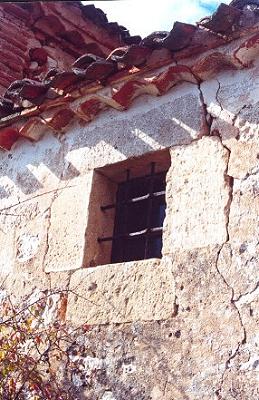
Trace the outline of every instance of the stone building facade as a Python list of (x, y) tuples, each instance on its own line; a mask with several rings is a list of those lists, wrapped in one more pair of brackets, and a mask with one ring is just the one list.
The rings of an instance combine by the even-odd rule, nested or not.
[[(5, 74), (0, 77), (2, 86), (0, 144), (3, 149), (0, 161), (1, 229), (0, 265), (2, 289), (18, 301), (38, 290), (57, 289), (67, 290), (66, 320), (76, 326), (86, 323), (92, 328), (86, 335), (91, 344), (87, 357), (88, 367), (103, 371), (87, 395), (91, 399), (114, 400), (220, 400), (257, 400), (259, 396), (259, 254), (258, 222), (259, 208), (259, 2), (235, 0), (229, 6), (221, 5), (215, 14), (196, 26), (177, 23), (170, 33), (156, 33), (141, 41), (118, 26), (112, 28), (99, 11), (82, 9), (75, 3), (1, 6), (1, 19), (25, 31), (24, 61), (17, 62), (15, 83), (10, 82), (12, 63), (11, 49), (6, 50)], [(103, 211), (101, 207), (115, 201), (117, 188), (128, 169), (134, 177), (145, 176), (152, 161), (160, 171), (166, 171), (166, 214), (163, 226), (161, 258), (149, 258), (111, 264), (111, 244), (97, 239), (113, 235), (114, 210)]]

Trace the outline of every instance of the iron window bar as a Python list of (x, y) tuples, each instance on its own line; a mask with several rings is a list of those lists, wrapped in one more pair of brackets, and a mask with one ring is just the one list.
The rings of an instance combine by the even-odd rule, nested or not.
[(151, 217), (153, 201), (153, 193), (155, 168), (155, 164), (153, 161), (151, 164), (151, 178), (149, 182), (149, 197), (147, 215), (147, 228), (148, 226), (147, 232), (145, 236), (144, 258), (145, 259), (147, 258), (148, 246), (148, 242), (150, 234), (151, 228), (150, 230), (151, 221)]
[[(126, 235), (127, 231), (128, 219), (128, 207), (122, 203), (120, 205), (124, 210), (123, 218), (124, 216), (124, 220), (123, 229)], [(128, 168), (126, 171), (126, 181), (127, 183), (125, 193), (124, 195), (127, 199), (129, 196), (129, 189), (130, 175), (130, 171)], [(124, 246), (121, 246), (120, 249), (121, 258), (124, 259), (125, 254), (125, 250)], [(112, 244), (116, 243), (115, 242), (113, 239)]]
[[(132, 203), (135, 203), (141, 201), (147, 200), (151, 197), (158, 197), (163, 196), (165, 195), (165, 191), (158, 191), (160, 192), (155, 192), (151, 194), (150, 193), (146, 195), (138, 197), (133, 198), (123, 202), (120, 202), (120, 204), (124, 205)], [(117, 208), (115, 203), (113, 204), (108, 205), (104, 206), (101, 206), (101, 210), (104, 211), (111, 209)]]
[[(153, 215), (153, 211), (157, 212), (161, 206), (165, 205), (162, 199), (158, 203), (154, 203), (155, 199), (163, 198), (165, 195), (164, 184), (165, 171), (155, 173), (155, 163), (151, 162), (150, 174), (141, 177), (133, 178), (130, 177), (130, 171), (126, 169), (126, 180), (119, 185), (121, 191), (117, 196), (116, 203), (106, 205), (99, 207), (103, 213), (108, 210), (115, 209), (115, 222), (113, 235), (105, 237), (98, 237), (98, 243), (108, 242), (112, 242), (112, 262), (118, 262), (129, 261), (128, 247), (129, 241), (139, 237), (142, 242), (138, 245), (141, 250), (142, 256), (135, 259), (145, 259), (150, 257), (150, 251), (154, 253), (153, 245), (150, 241), (152, 237), (162, 238), (163, 226), (163, 218), (159, 215), (159, 222), (154, 223), (160, 226), (154, 226)], [(145, 229), (133, 230), (129, 232), (130, 228), (134, 228), (142, 227), (138, 223), (138, 217), (136, 217), (136, 223), (132, 224), (132, 220), (135, 216), (134, 212), (130, 211), (129, 207), (133, 204), (139, 204), (146, 201), (143, 212), (145, 223)], [(141, 192), (142, 184), (146, 189), (146, 194), (140, 196)], [(156, 179), (159, 185), (157, 188), (154, 185)], [(136, 181), (137, 192), (133, 187)], [(162, 182), (162, 188), (160, 186)]]
[(119, 235), (116, 235), (108, 237), (98, 238), (98, 242), (100, 243), (108, 241), (110, 241), (123, 238), (129, 238), (138, 236), (142, 236), (147, 234), (154, 235), (160, 235), (163, 230), (163, 228), (161, 227), (156, 227), (154, 228), (147, 228), (143, 230), (135, 232), (127, 233)]

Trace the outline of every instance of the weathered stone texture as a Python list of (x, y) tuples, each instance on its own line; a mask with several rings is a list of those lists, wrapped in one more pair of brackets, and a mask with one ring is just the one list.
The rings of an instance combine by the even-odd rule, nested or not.
[(259, 212), (258, 181), (259, 155), (258, 127), (259, 121), (259, 105), (258, 101), (259, 81), (258, 76), (259, 68), (258, 61), (250, 70), (237, 73), (232, 72), (221, 74), (213, 81), (211, 87), (208, 83), (203, 83), (201, 87), (207, 107), (213, 118), (211, 129), (212, 133), (220, 135), (223, 143), (230, 151), (227, 174), (233, 178), (233, 190), (228, 223), (229, 242), (223, 248), (219, 258), (219, 269), (234, 292), (234, 298), (253, 290), (259, 280), (258, 268), (259, 262), (259, 246), (258, 236), (259, 222), (258, 218)]
[[(89, 216), (87, 222), (85, 236), (84, 258), (83, 263), (83, 267), (93, 267), (104, 264), (108, 264), (110, 261), (112, 242), (107, 242), (99, 243), (97, 238), (104, 237), (109, 237), (113, 235), (114, 222), (115, 214), (114, 209), (107, 212), (101, 211), (101, 206), (115, 203), (116, 201), (117, 184), (99, 172), (94, 172), (91, 187), (91, 193), (88, 201), (89, 211), (88, 209)], [(78, 223), (79, 224), (83, 223), (79, 218)]]
[(13, 270), (14, 264), (13, 259), (14, 261), (15, 243), (15, 233), (14, 231), (4, 232), (0, 229), (0, 241), (6, 245), (2, 246), (1, 245), (0, 254), (0, 272), (6, 274), (11, 273)]
[(238, 298), (240, 295), (250, 291), (256, 286), (259, 281), (259, 242), (258, 238), (259, 224), (258, 215), (259, 217), (259, 198), (257, 194), (259, 178), (258, 174), (250, 175), (244, 180), (234, 180), (233, 193), (233, 199), (230, 210), (228, 227), (229, 237), (229, 242), (223, 246), (219, 259), (219, 268), (228, 283), (234, 289), (235, 298)]
[(259, 291), (257, 287), (251, 294), (245, 295), (238, 300), (236, 303), (240, 313), (245, 332), (245, 338), (244, 342), (240, 347), (235, 357), (231, 361), (228, 369), (225, 374), (221, 392), (222, 398), (228, 400), (242, 400), (259, 399), (259, 393), (258, 379), (259, 375), (259, 317)]
[(97, 168), (112, 163), (118, 162), (130, 157), (138, 156), (148, 152), (157, 150), (172, 146), (190, 143), (208, 132), (204, 109), (197, 86), (189, 83), (185, 83), (174, 89), (174, 96), (170, 93), (157, 98), (146, 96), (136, 100), (131, 108), (121, 114), (113, 110), (106, 111), (101, 117), (97, 118), (94, 124), (84, 127), (76, 126), (66, 138), (66, 145), (69, 153), (67, 158), (76, 169), (83, 172), (87, 169)]
[[(84, 126), (74, 125), (69, 135), (61, 136), (45, 135), (42, 141), (36, 143), (20, 140), (13, 151), (2, 154), (0, 164), (1, 174), (0, 179), (1, 211), (16, 212), (18, 217), (10, 217), (7, 225), (17, 226), (18, 233), (8, 232), (3, 234), (3, 241), (7, 240), (10, 245), (0, 251), (3, 255), (1, 269), (11, 271), (16, 260), (17, 251), (18, 262), (36, 264), (42, 268), (43, 262), (46, 272), (73, 269), (108, 262), (104, 257), (100, 257), (95, 244), (88, 245), (92, 235), (88, 231), (85, 239), (88, 216), (88, 207), (92, 184), (91, 176), (92, 169), (174, 145), (187, 144), (207, 133), (207, 128), (204, 109), (197, 86), (185, 83), (176, 88), (173, 96), (169, 93), (159, 98), (142, 97), (131, 109), (120, 114), (114, 110), (107, 111), (95, 123)], [(20, 219), (20, 204), (29, 204), (34, 199), (33, 204), (38, 202), (42, 211), (44, 207), (45, 214), (31, 222), (32, 218)], [(100, 234), (106, 230), (102, 227)]]
[(88, 214), (88, 205), (93, 174), (91, 172), (87, 175), (71, 180), (69, 185), (61, 189), (56, 191), (49, 210), (49, 223), (47, 237), (47, 244), (46, 255), (44, 261), (44, 267), (46, 272), (68, 270), (82, 268), (85, 249), (85, 236)]
[(77, 325), (81, 323), (98, 324), (130, 322), (140, 320), (148, 321), (170, 318), (175, 312), (174, 299), (175, 301), (174, 283), (170, 266), (157, 260), (150, 260), (137, 262), (100, 266), (94, 269), (88, 269), (77, 271), (71, 276), (70, 289), (74, 292), (69, 294), (68, 299), (68, 308), (67, 317), (70, 322)]
[(32, 273), (39, 274), (43, 269), (43, 265), (46, 248), (46, 243), (49, 209), (52, 198), (52, 193), (46, 193), (45, 195), (27, 200), (18, 204), (2, 209), (0, 218), (2, 227), (0, 234), (2, 237), (1, 243), (3, 244), (1, 248), (2, 252), (8, 252), (8, 255), (2, 258), (0, 262), (1, 267), (0, 272), (7, 274), (12, 271), (14, 274), (18, 270), (27, 273)]
[(206, 82), (201, 85), (201, 88), (208, 111), (213, 118), (211, 129), (212, 133), (220, 135), (223, 143), (230, 151), (230, 158), (228, 168), (228, 174), (234, 178), (239, 179), (243, 179), (255, 169), (259, 164), (258, 156), (259, 150), (258, 138), (259, 110), (258, 94), (259, 92), (259, 64), (257, 61), (253, 67), (247, 71), (231, 72), (219, 74), (215, 80)]
[[(86, 347), (79, 355), (87, 369), (81, 373), (92, 373), (91, 386), (84, 388), (80, 386), (85, 377), (78, 378), (78, 390), (86, 400), (258, 400), (259, 337), (258, 332), (259, 261), (258, 218), (259, 213), (258, 82), (258, 64), (244, 70), (220, 73), (216, 78), (200, 85), (184, 84), (165, 95), (158, 98), (143, 97), (136, 100), (131, 109), (122, 113), (112, 110), (105, 112), (92, 123), (85, 126), (74, 125), (68, 135), (60, 136), (46, 135), (40, 143), (18, 142), (14, 150), (2, 156), (0, 184), (1, 209), (0, 252), (1, 287), (13, 294), (14, 302), (46, 289), (63, 290), (68, 294), (67, 320), (76, 326), (86, 322), (87, 332), (75, 338), (77, 343)], [(163, 148), (170, 148), (171, 166), (167, 175), (166, 201), (167, 207), (163, 238), (163, 259), (109, 265), (110, 253), (102, 254), (96, 237), (112, 234), (112, 216), (103, 222), (99, 205), (113, 202), (116, 185), (93, 169), (151, 152)]]
[[(114, 399), (145, 400), (171, 399), (190, 400), (204, 399), (208, 400), (217, 399), (217, 392), (230, 355), (234, 354), (243, 339), (243, 331), (237, 309), (231, 302), (232, 291), (226, 284), (217, 269), (218, 248), (206, 248), (194, 251), (178, 252), (173, 261), (166, 257), (165, 263), (172, 275), (166, 277), (163, 269), (163, 279), (169, 279), (167, 290), (159, 293), (165, 297), (162, 302), (157, 299), (158, 306), (165, 309), (163, 315), (167, 320), (146, 322), (147, 308), (150, 304), (147, 292), (143, 298), (143, 289), (154, 297), (155, 283), (151, 288), (147, 268), (142, 264), (138, 271), (133, 264), (130, 268), (136, 273), (137, 283), (139, 274), (143, 272), (147, 282), (143, 287), (139, 284), (132, 285), (130, 276), (123, 282), (135, 289), (132, 294), (135, 306), (134, 322), (125, 324), (112, 324), (97, 326), (89, 326), (89, 332), (76, 338), (77, 345), (73, 345), (73, 351), (79, 351), (79, 345), (85, 345), (86, 349), (83, 357), (91, 357), (93, 362), (99, 361), (97, 376), (92, 388), (85, 389), (85, 395), (92, 399), (101, 399), (105, 392), (109, 390)], [(73, 308), (68, 311), (71, 318), (89, 314), (96, 305), (91, 305), (89, 301), (98, 301), (104, 295), (107, 303), (114, 299), (108, 296), (112, 290), (116, 291), (121, 271), (113, 278), (117, 284), (110, 285), (108, 291), (102, 290), (102, 295), (89, 297), (87, 285), (101, 281), (90, 271), (87, 280), (81, 278), (82, 283), (79, 294), (86, 297), (83, 301), (78, 296), (77, 309)], [(177, 306), (173, 315), (164, 313), (171, 302), (167, 302), (172, 283), (175, 288), (176, 302)], [(123, 298), (118, 295), (119, 299), (114, 305), (117, 309), (111, 313), (108, 309), (110, 322), (114, 313), (125, 312)], [(161, 272), (158, 265), (152, 265), (153, 278), (161, 281)], [(107, 306), (103, 302), (99, 307), (99, 312), (107, 310)], [(75, 272), (73, 279), (80, 281), (79, 272)], [(108, 283), (110, 274), (114, 274), (115, 270), (111, 265), (112, 271), (107, 273)], [(153, 317), (160, 317), (153, 307)], [(79, 315), (78, 312), (80, 302), (82, 307)], [(122, 321), (121, 316), (117, 321)]]
[(229, 193), (230, 190), (229, 183), (225, 175), (228, 159), (228, 152), (224, 148), (218, 138), (214, 137), (209, 138), (205, 137), (200, 140), (193, 143), (189, 146), (176, 147), (171, 149), (171, 167), (167, 176), (168, 183), (167, 188), (167, 215), (164, 226), (164, 230), (169, 233), (165, 235), (163, 250), (164, 254), (170, 254), (178, 249), (189, 249), (203, 247), (207, 245), (220, 244), (225, 242), (227, 238), (226, 226), (228, 209)]

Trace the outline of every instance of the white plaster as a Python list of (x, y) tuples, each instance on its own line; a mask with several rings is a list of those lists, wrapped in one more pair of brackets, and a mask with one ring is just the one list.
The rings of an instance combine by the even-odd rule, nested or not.
[(24, 234), (23, 234), (18, 238), (17, 243), (17, 260), (22, 263), (23, 263), (30, 260), (31, 259), (36, 255), (39, 248), (40, 243), (40, 239), (38, 235), (32, 235), (28, 233)]
[(7, 291), (5, 290), (0, 290), (0, 302), (2, 302), (7, 296)]
[[(259, 286), (255, 289), (255, 290), (251, 292), (240, 297), (240, 299), (235, 303), (239, 306), (245, 304), (249, 304), (256, 300), (258, 298), (259, 294)], [(258, 284), (259, 285), (259, 281)]]
[(243, 371), (254, 371), (258, 376), (258, 381), (259, 379), (259, 353), (257, 354), (252, 354), (252, 355), (249, 360), (245, 363), (242, 363), (240, 366), (240, 370)]
[(100, 359), (96, 357), (89, 357), (91, 356), (82, 357), (80, 353), (76, 354), (78, 355), (69, 354), (69, 359), (76, 365), (80, 367), (75, 371), (77, 372), (72, 373), (72, 378), (73, 384), (77, 387), (81, 387), (83, 384), (88, 382), (90, 385), (92, 375), (96, 373), (96, 371), (101, 370), (105, 368), (106, 364), (104, 359)]
[(60, 295), (58, 294), (53, 294), (47, 298), (47, 300), (45, 308), (41, 318), (42, 318), (43, 324), (46, 326), (50, 324), (51, 322), (55, 321), (57, 316), (58, 306), (60, 299)]
[(106, 391), (103, 395), (101, 399), (102, 400), (116, 400), (116, 399), (113, 394), (112, 392), (108, 391)]
[(252, 242), (248, 243), (247, 247), (246, 249), (249, 254), (250, 252), (250, 255), (257, 255), (258, 251), (258, 246), (259, 242), (257, 241)]

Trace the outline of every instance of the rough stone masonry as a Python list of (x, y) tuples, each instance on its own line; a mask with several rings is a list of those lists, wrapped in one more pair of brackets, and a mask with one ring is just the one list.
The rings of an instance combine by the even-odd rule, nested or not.
[[(86, 367), (100, 372), (90, 389), (82, 389), (82, 398), (114, 400), (259, 400), (259, 235), (259, 74), (258, 45), (242, 51), (241, 38), (216, 50), (229, 57), (233, 52), (243, 62), (242, 66), (211, 71), (209, 65), (199, 73), (205, 78), (201, 82), (187, 77), (161, 97), (154, 96), (153, 89), (136, 99), (129, 109), (119, 112), (116, 107), (107, 109), (88, 125), (74, 120), (67, 133), (54, 135), (50, 128), (38, 143), (20, 139), (9, 151), (1, 153), (1, 189), (0, 262), (2, 293), (10, 293), (16, 303), (38, 291), (54, 289), (67, 291), (66, 319), (73, 327), (86, 323), (92, 328), (78, 339), (78, 345), (84, 343), (87, 349), (84, 357)], [(114, 165), (119, 168), (121, 162), (151, 155), (163, 149), (169, 149), (171, 161), (166, 180), (166, 216), (163, 228), (163, 254), (161, 259), (151, 259), (118, 264), (98, 263), (99, 248), (96, 239), (103, 228), (101, 211), (95, 206), (101, 199), (92, 196), (95, 184), (104, 198), (110, 195), (107, 178), (98, 175), (98, 168)], [(148, 83), (154, 75), (166, 72), (168, 65), (142, 74)], [(183, 60), (186, 66), (200, 65), (200, 55)], [(99, 89), (98, 95), (105, 96), (110, 88)], [(95, 225), (88, 233), (93, 210)], [(213, 51), (209, 50), (203, 57), (209, 59)], [(242, 42), (249, 40), (249, 36), (242, 38)]]

